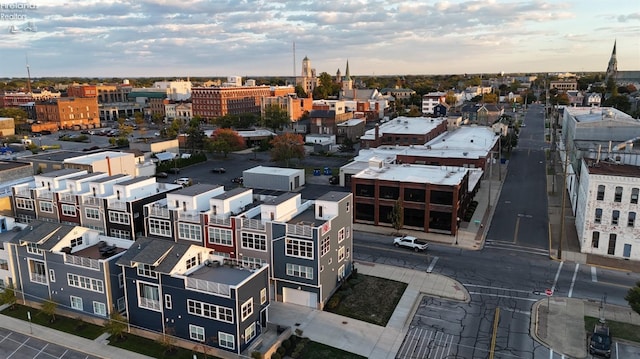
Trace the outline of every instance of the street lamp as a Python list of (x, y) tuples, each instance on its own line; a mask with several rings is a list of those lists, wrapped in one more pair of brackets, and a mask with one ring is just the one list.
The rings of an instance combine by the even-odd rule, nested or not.
[(460, 223), (461, 221), (460, 217), (457, 217), (456, 220), (456, 227), (455, 240), (455, 244), (458, 245), (458, 235)]

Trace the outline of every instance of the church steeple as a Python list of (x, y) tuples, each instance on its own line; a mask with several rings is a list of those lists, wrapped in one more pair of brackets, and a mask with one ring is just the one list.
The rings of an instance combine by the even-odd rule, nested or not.
[(606, 83), (610, 79), (616, 80), (617, 72), (617, 64), (616, 51), (617, 39), (614, 43), (614, 44), (611, 56), (608, 65), (606, 72), (605, 81)]
[(345, 72), (345, 78), (343, 78), (347, 81), (350, 81), (351, 79), (350, 77), (349, 64), (348, 60), (347, 60)]

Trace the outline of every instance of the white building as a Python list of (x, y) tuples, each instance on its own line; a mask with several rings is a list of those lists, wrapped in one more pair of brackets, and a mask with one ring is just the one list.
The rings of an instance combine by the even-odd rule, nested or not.
[(638, 200), (640, 189), (640, 167), (590, 159), (582, 159), (580, 182), (578, 186), (575, 224), (581, 247), (581, 252), (606, 256), (636, 260), (640, 259), (640, 223), (636, 220), (640, 210)]
[(192, 85), (190, 81), (178, 80), (176, 81), (160, 81), (154, 82), (153, 88), (164, 89), (166, 92), (167, 96), (170, 100), (177, 101), (183, 101), (189, 99), (191, 96), (191, 91)]
[(445, 103), (446, 96), (446, 92), (431, 92), (424, 95), (422, 99), (422, 114), (434, 114), (435, 106), (441, 103)]

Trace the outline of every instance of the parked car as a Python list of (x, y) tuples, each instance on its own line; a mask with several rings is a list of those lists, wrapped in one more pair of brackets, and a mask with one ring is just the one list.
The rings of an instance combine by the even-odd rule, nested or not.
[(166, 172), (157, 172), (155, 175), (155, 177), (160, 178), (166, 178), (168, 177), (168, 173)]
[(173, 174), (179, 174), (180, 172), (180, 168), (174, 167), (173, 168), (169, 168), (167, 171), (168, 173)]
[(243, 184), (243, 177), (236, 177), (231, 180), (233, 184), (234, 183), (239, 184)]
[(609, 328), (602, 324), (596, 324), (593, 332), (590, 339), (589, 348), (589, 353), (593, 355), (602, 356), (606, 358), (611, 358), (611, 350), (612, 342), (610, 334)]
[(329, 184), (334, 185), (338, 184), (339, 182), (339, 177), (337, 176), (331, 176), (329, 179)]
[(398, 237), (394, 239), (394, 246), (399, 247), (404, 247), (412, 249), (417, 252), (426, 250), (428, 248), (428, 244), (424, 241), (420, 240), (413, 236), (401, 236), (403, 237)]
[(216, 167), (211, 170), (211, 172), (216, 173), (226, 173), (226, 169), (222, 167)]
[(192, 185), (192, 181), (191, 178), (186, 177), (182, 177), (177, 179), (173, 182), (176, 184), (179, 184), (183, 186), (184, 187), (190, 186)]

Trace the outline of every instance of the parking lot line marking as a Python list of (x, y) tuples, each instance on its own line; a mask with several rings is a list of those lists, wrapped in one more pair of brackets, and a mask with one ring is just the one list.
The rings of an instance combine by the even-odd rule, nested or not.
[(554, 353), (552, 349), (549, 349), (549, 359), (553, 359), (553, 355)]
[(23, 347), (30, 338), (28, 336), (25, 341), (20, 344), (6, 359), (8, 359), (12, 357), (15, 353)]
[(462, 284), (466, 287), (476, 287), (480, 288), (491, 289), (507, 291), (525, 293), (531, 293), (531, 291), (521, 290), (505, 288), (501, 287), (489, 286), (482, 285), (468, 284)]
[(519, 310), (517, 309), (505, 308), (501, 308), (504, 310), (515, 313), (522, 314), (528, 316), (532, 315), (530, 311)]
[(579, 267), (579, 263), (576, 263), (576, 264), (572, 280), (568, 294), (568, 297), (571, 298), (572, 296), (572, 294)]
[[(61, 359), (65, 356), (68, 351), (68, 349), (58, 358)], [(84, 358), (87, 359), (88, 359), (88, 355), (87, 357)]]
[(435, 256), (432, 260), (427, 270), (427, 273), (431, 273), (437, 262), (439, 258), (438, 256)]
[(14, 332), (8, 332), (10, 333), (6, 335), (8, 336), (3, 337), (1, 341), (0, 339), (0, 343), (4, 342), (4, 340), (5, 340)]
[(562, 267), (564, 263), (565, 262), (560, 262), (558, 269), (555, 276), (552, 288), (551, 287), (552, 292), (555, 292), (556, 287), (559, 277)]
[(598, 282), (597, 278), (596, 267), (593, 267), (592, 265), (591, 270), (592, 282)]
[(618, 359), (619, 355), (618, 342), (615, 342), (616, 346), (616, 359)]
[(46, 344), (45, 344), (43, 348), (38, 352), (39, 353), (35, 355), (34, 358), (41, 354), (46, 348), (47, 347), (49, 343), (48, 343)]
[(487, 293), (473, 292), (469, 292), (469, 294), (474, 294), (487, 296), (503, 298), (513, 299), (529, 301), (534, 302), (538, 301), (538, 299), (532, 298), (526, 298), (514, 296), (503, 295)]
[(520, 219), (520, 216), (517, 216), (514, 233), (513, 242), (512, 242), (513, 244), (517, 244), (518, 235)]

